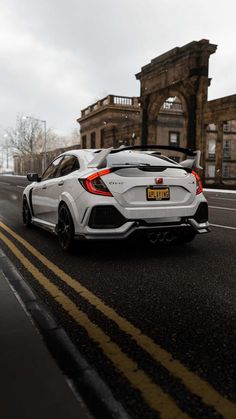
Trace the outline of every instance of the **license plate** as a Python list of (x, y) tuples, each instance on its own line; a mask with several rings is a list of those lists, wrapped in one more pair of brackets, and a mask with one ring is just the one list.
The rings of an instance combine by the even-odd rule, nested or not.
[(169, 188), (147, 188), (147, 200), (154, 201), (168, 200), (170, 199), (170, 195)]

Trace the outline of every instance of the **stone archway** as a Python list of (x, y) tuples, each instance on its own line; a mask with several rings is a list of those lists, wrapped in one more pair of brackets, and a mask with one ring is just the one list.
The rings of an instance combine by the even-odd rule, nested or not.
[(142, 110), (142, 144), (155, 144), (155, 122), (160, 108), (165, 99), (171, 96), (176, 96), (181, 99), (186, 117), (186, 146), (193, 148), (202, 148), (204, 137), (204, 122), (203, 118), (207, 100), (207, 93), (210, 82), (208, 75), (209, 56), (216, 51), (217, 46), (204, 39), (198, 42), (194, 41), (180, 48), (177, 47), (160, 56), (153, 59), (150, 64), (143, 67), (136, 77), (140, 82), (141, 91), (140, 98)]
[(187, 145), (188, 112), (187, 101), (183, 94), (178, 91), (172, 89), (168, 89), (168, 93), (165, 97), (163, 93), (157, 97), (153, 96), (153, 102), (150, 103), (149, 112), (150, 117), (149, 122), (149, 143), (168, 145), (168, 144), (173, 145), (170, 141), (170, 135), (174, 133), (178, 135), (179, 138), (177, 146), (186, 147)]

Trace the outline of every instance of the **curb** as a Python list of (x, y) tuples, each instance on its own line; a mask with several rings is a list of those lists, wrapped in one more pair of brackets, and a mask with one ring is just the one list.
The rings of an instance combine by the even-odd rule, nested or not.
[(40, 332), (48, 349), (66, 377), (76, 396), (81, 395), (87, 406), (96, 419), (131, 419), (120, 402), (115, 399), (111, 391), (95, 370), (80, 353), (71, 340), (63, 328), (59, 325), (50, 312), (42, 302), (40, 302), (37, 296), (27, 284), (17, 269), (1, 249), (0, 250), (1, 269), (14, 293), (27, 314), (32, 320), (34, 324)]

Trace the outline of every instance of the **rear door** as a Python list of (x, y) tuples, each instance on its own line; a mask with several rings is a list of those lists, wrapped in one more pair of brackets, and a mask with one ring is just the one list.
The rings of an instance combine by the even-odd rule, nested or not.
[(69, 175), (80, 168), (79, 162), (77, 157), (73, 155), (63, 155), (51, 163), (43, 175), (41, 182), (37, 184), (32, 193), (32, 202), (35, 217), (56, 225), (58, 218), (58, 208), (61, 195), (66, 192), (76, 199), (78, 191), (74, 188), (74, 177)]
[[(79, 170), (80, 168), (78, 157), (77, 157), (73, 155), (65, 155), (63, 160), (59, 168), (58, 175), (58, 177), (57, 190), (59, 198), (64, 192), (67, 194), (72, 198), (70, 199), (76, 200), (79, 195), (80, 189), (78, 186), (78, 178), (73, 177), (73, 172)], [(57, 203), (57, 207), (58, 209), (59, 202)]]
[(40, 182), (35, 185), (32, 192), (32, 203), (34, 215), (37, 218), (50, 222), (54, 223), (55, 219), (55, 209), (58, 202), (58, 190), (57, 186), (58, 182), (58, 172), (61, 161), (62, 162), (64, 155), (54, 160), (48, 167), (44, 173)]

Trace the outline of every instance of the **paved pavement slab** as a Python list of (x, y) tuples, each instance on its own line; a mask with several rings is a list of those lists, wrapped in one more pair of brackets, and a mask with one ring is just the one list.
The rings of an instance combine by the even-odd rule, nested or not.
[(0, 393), (1, 417), (5, 419), (75, 419), (87, 419), (90, 417), (85, 406), (77, 399), (68, 385), (65, 379), (45, 345), (41, 336), (20, 304), (9, 285), (2, 271), (0, 269), (0, 381)]

